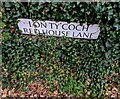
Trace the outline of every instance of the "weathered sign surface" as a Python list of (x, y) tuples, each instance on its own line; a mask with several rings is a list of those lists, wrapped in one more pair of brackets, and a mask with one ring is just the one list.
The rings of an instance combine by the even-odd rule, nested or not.
[(93, 39), (97, 39), (100, 32), (100, 29), (98, 24), (93, 24), (91, 25), (83, 24), (81, 27), (80, 23), (70, 22), (72, 23), (63, 22), (59, 21), (61, 22), (51, 21), (39, 21), (41, 20), (32, 21), (31, 19), (27, 19), (22, 18), (18, 19), (18, 26), (20, 30), (21, 30), (23, 34), (31, 34), (35, 35), (37, 34), (51, 36), (55, 36), (59, 37), (64, 36), (74, 38), (78, 38)]

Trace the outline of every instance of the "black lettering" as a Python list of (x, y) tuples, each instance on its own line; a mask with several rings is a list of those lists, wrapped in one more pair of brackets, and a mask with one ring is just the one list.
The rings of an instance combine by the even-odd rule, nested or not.
[(89, 37), (89, 33), (85, 34), (87, 33), (83, 33), (83, 37), (87, 36), (86, 37), (88, 38)]
[(68, 35), (70, 32), (71, 31), (67, 31), (66, 34), (67, 37)]
[[(60, 35), (60, 31), (54, 31), (54, 35), (59, 35)], [(57, 33), (58, 33), (59, 34), (57, 34)]]
[(33, 26), (37, 28), (41, 26), (40, 25), (39, 22), (35, 21), (33, 24)]
[(74, 31), (73, 33), (73, 38), (74, 36)]
[(48, 30), (42, 30), (42, 33), (45, 34), (43, 35), (48, 34), (47, 31)]
[(32, 27), (30, 21), (29, 22), (29, 26)]
[(26, 33), (27, 32), (28, 34), (28, 29), (27, 28), (23, 28), (24, 32)]
[(62, 31), (62, 33), (65, 37), (65, 31)]
[(56, 25), (56, 29), (58, 29), (58, 26), (62, 23), (58, 24), (54, 24)]
[(59, 30), (59, 37), (61, 33)]
[(82, 26), (78, 25), (76, 26), (76, 30), (81, 31), (81, 27)]
[[(75, 29), (75, 25), (73, 24), (71, 24), (68, 26), (69, 30), (74, 30)], [(72, 25), (73, 28), (71, 28)]]
[(86, 29), (87, 32), (89, 27), (88, 25), (87, 28), (84, 26), (83, 25), (82, 31)]
[(53, 29), (53, 24), (56, 24), (54, 23), (48, 23), (51, 25), (51, 29)]
[(94, 33), (90, 33), (90, 37), (91, 39)]
[(34, 31), (36, 34), (40, 34), (40, 31), (38, 29), (34, 29)]
[(31, 29), (29, 29), (29, 32), (32, 33)]
[(42, 27), (47, 28), (47, 25), (45, 21), (44, 24), (41, 22), (41, 28), (44, 28)]
[(54, 31), (52, 30), (51, 30), (47, 32), (51, 35), (54, 35)]
[(63, 24), (62, 27), (62, 29), (67, 30), (69, 29), (65, 29), (64, 26), (65, 25), (69, 25), (67, 24)]
[[(54, 31), (54, 34), (57, 35), (57, 31)], [(59, 32), (60, 32), (60, 31), (59, 30)]]
[(79, 31), (79, 34), (75, 37), (79, 37), (78, 36), (82, 37), (81, 33)]

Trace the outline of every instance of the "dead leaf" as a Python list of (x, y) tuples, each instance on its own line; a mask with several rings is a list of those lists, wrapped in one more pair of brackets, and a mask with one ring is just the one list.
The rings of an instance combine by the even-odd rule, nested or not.
[(117, 94), (113, 94), (112, 93), (111, 98), (116, 98), (117, 96)]
[(58, 95), (58, 90), (56, 90), (52, 93), (55, 95)]

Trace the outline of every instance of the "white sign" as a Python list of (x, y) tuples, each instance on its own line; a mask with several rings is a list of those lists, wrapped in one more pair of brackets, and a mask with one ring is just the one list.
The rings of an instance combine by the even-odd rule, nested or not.
[(87, 24), (83, 24), (81, 27), (80, 23), (70, 22), (72, 23), (63, 22), (59, 21), (61, 22), (49, 21), (38, 21), (40, 20), (33, 21), (30, 19), (25, 19), (21, 18), (19, 19), (18, 20), (18, 26), (20, 30), (21, 30), (23, 34), (31, 34), (35, 35), (37, 34), (51, 36), (55, 36), (59, 37), (64, 36), (74, 38), (78, 38), (93, 39), (97, 39), (100, 32), (100, 29), (98, 24), (89, 25), (89, 27)]

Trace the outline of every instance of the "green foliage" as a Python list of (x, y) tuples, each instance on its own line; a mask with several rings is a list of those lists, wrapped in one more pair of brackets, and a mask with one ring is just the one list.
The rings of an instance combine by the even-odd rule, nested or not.
[[(118, 80), (116, 75), (120, 72), (119, 64), (120, 56), (120, 44), (119, 46), (120, 38), (119, 28), (118, 26), (120, 23), (119, 10), (120, 4), (119, 2), (115, 3), (97, 3), (75, 2), (66, 2), (62, 3), (52, 2), (40, 3), (36, 2), (22, 3), (17, 3), (7, 2), (2, 4), (5, 10), (3, 14), (3, 21), (6, 25), (5, 24), (4, 30), (2, 34), (3, 36), (2, 44), (3, 72), (3, 89), (6, 87), (10, 87), (14, 86), (19, 89), (26, 88), (27, 84), (34, 82), (35, 80), (47, 82), (43, 85), (50, 87), (50, 93), (52, 93), (56, 90), (58, 90), (60, 94), (64, 94), (80, 96), (91, 97), (96, 97), (100, 98), (104, 93), (105, 87), (107, 83), (111, 82), (105, 79), (110, 76), (112, 79), (111, 81), (117, 84), (120, 84)], [(18, 29), (17, 24), (17, 18), (31, 18), (34, 20), (38, 19), (41, 20), (48, 20), (74, 22), (79, 22), (82, 24), (86, 22), (89, 24), (98, 24), (99, 22), (100, 28), (100, 34), (98, 40), (93, 40), (75, 39), (63, 37), (61, 38), (41, 36), (35, 37), (31, 35), (29, 37), (22, 35)], [(10, 33), (9, 28), (14, 25), (14, 33)], [(58, 84), (55, 85), (55, 81), (58, 81)], [(86, 94), (90, 91), (90, 95)]]

